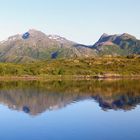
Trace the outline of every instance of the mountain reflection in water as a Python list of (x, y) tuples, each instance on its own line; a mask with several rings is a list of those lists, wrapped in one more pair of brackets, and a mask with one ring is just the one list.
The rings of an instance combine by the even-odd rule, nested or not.
[(119, 109), (126, 111), (133, 109), (140, 103), (140, 85), (139, 87), (140, 81), (138, 80), (119, 80), (115, 81), (110, 81), (57, 81), (46, 82), (32, 81), (24, 82), (26, 81), (4, 82), (0, 82), (0, 103), (5, 105), (12, 109), (20, 111), (25, 111), (23, 112), (28, 113), (31, 115), (37, 115), (46, 111), (47, 110), (52, 110), (59, 109), (68, 105), (72, 103), (88, 99), (96, 101), (102, 109), (106, 111), (107, 110), (111, 109), (116, 110), (121, 110)]

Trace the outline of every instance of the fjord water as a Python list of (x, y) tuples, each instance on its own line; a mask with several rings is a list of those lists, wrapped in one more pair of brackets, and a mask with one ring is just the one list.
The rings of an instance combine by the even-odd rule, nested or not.
[(140, 138), (140, 80), (109, 80), (105, 81), (97, 80), (91, 81), (52, 81), (46, 82), (32, 81), (28, 81), (0, 82), (0, 139), (5, 140), (47, 140), (45, 139), (52, 140), (100, 140), (104, 139), (105, 140), (139, 140)]

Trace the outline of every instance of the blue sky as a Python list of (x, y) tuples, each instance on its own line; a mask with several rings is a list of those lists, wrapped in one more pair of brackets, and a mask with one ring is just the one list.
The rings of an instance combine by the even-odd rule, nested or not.
[(11, 35), (18, 33), (22, 33), (30, 29), (35, 29), (40, 30), (48, 34), (57, 34), (65, 37), (71, 40), (82, 43), (87, 44), (93, 44), (103, 33), (114, 34), (120, 34), (125, 32), (134, 35), (140, 39), (140, 0), (0, 0), (0, 41)]

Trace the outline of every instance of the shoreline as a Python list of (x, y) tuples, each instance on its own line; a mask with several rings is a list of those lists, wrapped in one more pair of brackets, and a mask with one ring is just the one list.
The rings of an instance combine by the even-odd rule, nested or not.
[(49, 75), (45, 76), (47, 75), (43, 76), (29, 76), (31, 75), (25, 76), (0, 76), (0, 81), (14, 81), (12, 80), (19, 81), (54, 81), (52, 80), (56, 81), (54, 80), (58, 81), (56, 80), (60, 81), (65, 80), (78, 80), (76, 81), (81, 80), (112, 80), (127, 79), (140, 79), (140, 75), (119, 75), (113, 74), (115, 75)]

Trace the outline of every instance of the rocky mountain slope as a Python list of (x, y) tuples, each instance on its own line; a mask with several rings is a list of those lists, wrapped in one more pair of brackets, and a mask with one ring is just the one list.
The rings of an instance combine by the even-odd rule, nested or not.
[(39, 31), (35, 30), (30, 30), (27, 32), (22, 34), (18, 34), (10, 37), (6, 40), (0, 42), (0, 62), (26, 62), (40, 60), (52, 59), (65, 58), (82, 58), (99, 56), (106, 55), (111, 55), (116, 56), (120, 55), (123, 56), (135, 54), (140, 54), (140, 40), (136, 39), (134, 36), (124, 33), (126, 34), (116, 35), (111, 35), (103, 34), (100, 38), (94, 45), (90, 46), (82, 45), (66, 39), (57, 35), (47, 35)]
[(126, 33), (119, 35), (111, 35), (103, 34), (99, 40), (92, 46), (92, 48), (97, 50), (98, 52), (98, 54), (105, 55), (127, 55), (136, 54), (140, 54), (140, 40), (136, 39), (137, 38), (133, 36)]
[(17, 35), (9, 37), (7, 40), (1, 42), (0, 45), (0, 61), (3, 62), (24, 62), (29, 61), (42, 60), (60, 58), (66, 58), (85, 57), (90, 57), (96, 55), (95, 51), (81, 45), (77, 45), (77, 43), (70, 41), (62, 37), (55, 35), (47, 35), (39, 31), (33, 30), (29, 30), (29, 31), (21, 35)]

